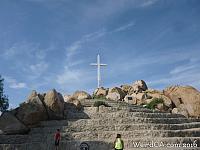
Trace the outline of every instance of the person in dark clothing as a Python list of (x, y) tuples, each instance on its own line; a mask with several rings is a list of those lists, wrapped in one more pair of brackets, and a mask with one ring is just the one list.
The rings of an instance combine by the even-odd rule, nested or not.
[(61, 140), (60, 130), (58, 128), (54, 136), (55, 144), (55, 146), (56, 150), (58, 150), (59, 146), (60, 138)]

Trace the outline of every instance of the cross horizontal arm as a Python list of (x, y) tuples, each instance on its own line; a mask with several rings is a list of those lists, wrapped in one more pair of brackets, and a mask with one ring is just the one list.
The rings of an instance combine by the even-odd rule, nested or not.
[(93, 66), (97, 66), (97, 63), (92, 63), (89, 65)]
[(107, 64), (100, 64), (100, 66), (107, 66)]

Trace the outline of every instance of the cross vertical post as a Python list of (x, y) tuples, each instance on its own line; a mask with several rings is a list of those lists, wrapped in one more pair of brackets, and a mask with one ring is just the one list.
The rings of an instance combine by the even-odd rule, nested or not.
[(97, 87), (100, 88), (101, 84), (101, 71), (100, 73), (101, 66), (107, 66), (107, 64), (101, 64), (100, 57), (99, 53), (97, 56), (97, 63), (92, 63), (89, 65), (96, 66), (97, 66)]

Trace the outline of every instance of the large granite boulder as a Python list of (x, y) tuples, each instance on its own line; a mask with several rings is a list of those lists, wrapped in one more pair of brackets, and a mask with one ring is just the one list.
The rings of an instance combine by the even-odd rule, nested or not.
[(105, 97), (108, 99), (117, 101), (121, 100), (119, 101), (123, 100), (126, 95), (122, 89), (117, 87), (113, 87), (115, 88), (110, 88), (108, 92), (108, 95)]
[(108, 96), (107, 94), (106, 99), (117, 101), (118, 101), (122, 100), (119, 93), (113, 92), (115, 93), (108, 93)]
[(173, 114), (180, 114), (185, 116), (186, 117), (190, 116), (189, 115), (187, 110), (184, 104), (181, 104), (177, 107), (179, 108), (173, 108), (172, 113)]
[(72, 96), (70, 95), (64, 95), (63, 98), (64, 98), (64, 102), (69, 102), (72, 98)]
[(76, 99), (75, 99), (72, 101), (69, 102), (72, 103), (76, 108), (76, 109), (80, 110), (82, 107), (82, 105), (80, 101)]
[(146, 91), (148, 88), (145, 82), (146, 81), (140, 80), (138, 80), (132, 85), (134, 93), (139, 93), (143, 91)]
[(28, 97), (26, 102), (24, 103), (31, 103), (35, 97), (37, 97), (42, 101), (40, 102), (44, 103), (44, 98), (46, 94), (47, 93), (44, 93), (40, 94), (42, 93), (37, 93), (37, 91), (33, 90), (29, 96)]
[(147, 94), (145, 93), (136, 93), (138, 94), (134, 93), (130, 96), (132, 96), (137, 99), (140, 100), (146, 100), (147, 98)]
[(106, 97), (108, 93), (108, 89), (103, 87), (99, 87), (101, 88), (98, 88), (95, 90), (93, 94), (94, 98), (105, 98)]
[(122, 90), (123, 90), (126, 95), (129, 94), (133, 94), (129, 92), (133, 91), (131, 90), (134, 88), (130, 85), (124, 84), (126, 85), (122, 85), (120, 86)]
[(80, 110), (82, 107), (81, 102), (77, 99), (73, 98), (71, 95), (64, 95), (64, 100), (66, 105), (73, 104), (76, 109)]
[(46, 93), (46, 94), (44, 98), (44, 102), (48, 113), (49, 119), (63, 119), (64, 109), (64, 101), (63, 96), (54, 89)]
[(130, 95), (126, 95), (124, 99), (125, 102), (131, 104), (136, 105), (137, 104), (137, 100), (134, 96)]
[(29, 130), (29, 128), (28, 128), (13, 115), (12, 113), (8, 112), (4, 112), (0, 117), (0, 130), (3, 131), (3, 134), (24, 134), (28, 132)]
[(38, 95), (37, 91), (33, 90), (29, 96), (28, 96), (27, 101), (28, 103), (30, 99), (31, 100), (37, 96), (38, 96)]
[(168, 88), (167, 88), (163, 91), (165, 95), (171, 99), (177, 108), (179, 108), (179, 105), (183, 104), (186, 109), (187, 109), (189, 116), (194, 117), (199, 117), (200, 115), (200, 92), (196, 89), (194, 87), (188, 86), (173, 86)]
[(92, 98), (91, 95), (84, 91), (77, 91), (71, 96), (75, 99), (81, 100), (86, 99), (91, 99)]
[(27, 102), (21, 104), (19, 108), (17, 108), (16, 115), (17, 118), (26, 125), (31, 126), (36, 124), (40, 122), (40, 121), (47, 120), (48, 118), (47, 110), (46, 109), (43, 102), (39, 97), (38, 94), (34, 94), (33, 96), (33, 91), (32, 93), (28, 98)]

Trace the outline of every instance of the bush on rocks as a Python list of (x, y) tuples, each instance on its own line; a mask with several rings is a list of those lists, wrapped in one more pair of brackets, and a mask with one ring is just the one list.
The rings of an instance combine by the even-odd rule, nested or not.
[(159, 104), (163, 104), (164, 100), (161, 98), (153, 98), (153, 100), (145, 106), (147, 107), (145, 108), (154, 109), (155, 109), (155, 107)]
[(95, 107), (98, 107), (102, 105), (106, 106), (104, 107), (109, 107), (109, 105), (103, 101), (94, 101), (96, 102), (92, 105)]

